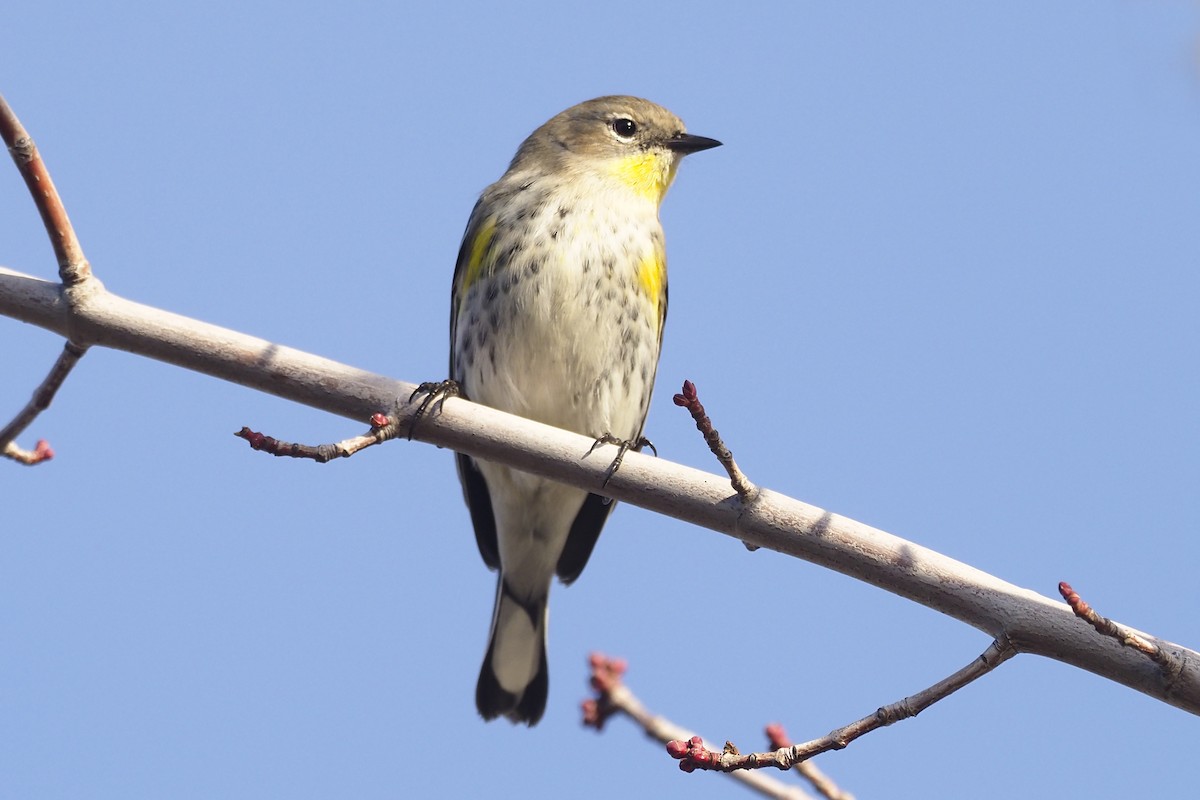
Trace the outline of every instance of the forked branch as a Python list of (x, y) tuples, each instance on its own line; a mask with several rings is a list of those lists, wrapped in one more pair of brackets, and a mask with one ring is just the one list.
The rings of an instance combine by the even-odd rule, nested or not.
[(680, 768), (685, 771), (704, 770), (730, 772), (771, 767), (786, 770), (801, 762), (825, 752), (843, 749), (856, 739), (875, 730), (912, 717), (973, 681), (987, 674), (1017, 653), (1007, 638), (999, 638), (969, 665), (929, 687), (907, 698), (880, 708), (873, 713), (816, 739), (771, 751), (742, 754), (728, 744), (721, 753), (709, 748), (696, 738), (673, 741), (667, 745), (669, 754), (680, 761)]
[[(678, 739), (691, 738), (702, 742), (699, 737), (667, 719), (651, 713), (622, 681), (627, 666), (623, 660), (608, 658), (598, 653), (594, 653), (588, 658), (592, 673), (590, 683), (597, 697), (586, 699), (582, 705), (584, 725), (600, 730), (614, 716), (626, 716), (639, 726), (646, 735), (662, 744)], [(787, 784), (775, 778), (758, 773), (743, 771), (731, 774), (732, 778), (753, 789), (763, 796), (777, 800), (812, 800), (811, 796), (798, 787)]]
[[(68, 305), (73, 305), (76, 288), (91, 280), (91, 270), (48, 170), (33, 141), (4, 98), (0, 95), (0, 133), (29, 191), (50, 238)], [(42, 463), (53, 457), (53, 451), (44, 440), (40, 440), (32, 452), (16, 446), (15, 440), (50, 404), (54, 396), (87, 349), (68, 340), (55, 363), (24, 408), (0, 431), (0, 455), (27, 465)]]
[[(1200, 653), (1158, 640), (1180, 660), (1180, 671), (1169, 675), (1141, 655), (1079, 623), (1067, 605), (1006, 582), (915, 543), (761, 487), (751, 503), (743, 503), (723, 477), (631, 451), (606, 486), (607, 462), (582, 457), (594, 443), (591, 439), (453, 397), (422, 421), (413, 438), (601, 494), (718, 531), (759, 547), (791, 555), (854, 577), (966, 622), (996, 638), (1005, 635), (1017, 652), (1043, 655), (1093, 672), (1200, 715)], [(135, 303), (103, 290), (92, 292), (73, 312), (63, 308), (58, 285), (0, 268), (0, 313), (58, 332), (71, 328), (81, 344), (100, 344), (162, 360), (360, 421), (384, 410), (406, 430), (421, 402), (409, 399), (416, 387), (257, 338)]]

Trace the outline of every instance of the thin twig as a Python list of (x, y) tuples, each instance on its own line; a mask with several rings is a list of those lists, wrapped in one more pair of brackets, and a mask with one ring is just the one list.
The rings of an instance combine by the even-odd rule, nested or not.
[(16, 446), (14, 441), (34, 420), (43, 411), (48, 408), (57, 392), (74, 366), (87, 350), (68, 341), (46, 377), (34, 392), (29, 402), (0, 432), (0, 448), (5, 456), (28, 465), (40, 463), (53, 457), (53, 452), (44, 440), (40, 441), (34, 451), (25, 451)]
[[(600, 730), (613, 715), (621, 714), (630, 718), (651, 738), (663, 744), (678, 739), (691, 738), (703, 742), (699, 737), (671, 722), (648, 711), (637, 697), (620, 680), (628, 667), (622, 659), (611, 659), (594, 652), (588, 659), (593, 673), (589, 682), (598, 695), (583, 702), (584, 725)], [(812, 796), (795, 786), (791, 786), (767, 775), (743, 771), (733, 773), (729, 776), (764, 796), (776, 800), (813, 800)]]
[(314, 460), (320, 463), (325, 463), (338, 458), (347, 458), (367, 447), (395, 438), (396, 428), (391, 418), (379, 412), (371, 418), (371, 428), (369, 433), (329, 444), (311, 445), (288, 442), (271, 437), (244, 427), (234, 435), (247, 441), (254, 450), (265, 452), (278, 457), (288, 457)]
[(679, 739), (669, 743), (667, 749), (671, 756), (680, 760), (680, 768), (685, 771), (704, 770), (726, 772), (772, 767), (788, 770), (796, 763), (828, 751), (843, 749), (856, 739), (870, 732), (916, 715), (971, 682), (987, 674), (1017, 653), (1008, 639), (1002, 636), (996, 640), (972, 663), (932, 686), (900, 701), (880, 708), (874, 713), (812, 741), (769, 752), (742, 754), (729, 745), (721, 753), (707, 747), (695, 737), (689, 740)]
[(673, 400), (675, 404), (688, 410), (709, 447), (729, 475), (732, 486), (742, 500), (747, 501), (757, 492), (757, 488), (738, 467), (731, 452), (725, 444), (711, 422), (698, 398), (696, 387), (691, 381), (685, 380), (681, 392), (674, 395)]
[[(91, 276), (91, 270), (48, 170), (33, 141), (3, 97), (0, 95), (0, 133), (29, 191), (49, 236), (56, 258), (63, 287), (69, 290), (87, 281)], [(27, 465), (42, 463), (53, 457), (53, 451), (44, 440), (39, 441), (35, 451), (26, 451), (13, 442), (50, 404), (56, 393), (87, 349), (68, 340), (57, 360), (28, 403), (0, 432), (0, 454)], [(70, 291), (65, 291), (68, 307), (73, 305), (75, 295)]]
[(91, 268), (83, 253), (64, 206), (47, 169), (33, 141), (3, 97), (0, 95), (0, 134), (27, 186), (48, 233), (58, 263), (60, 279), (65, 288), (71, 288), (91, 277)]
[(1071, 585), (1064, 581), (1058, 584), (1059, 592), (1077, 617), (1087, 622), (1100, 634), (1115, 639), (1125, 646), (1142, 653), (1152, 660), (1162, 671), (1169, 685), (1183, 668), (1183, 664), (1172, 652), (1129, 628), (1099, 614), (1075, 592)]
[[(797, 762), (793, 768), (804, 777), (822, 797), (828, 800), (855, 800), (854, 795), (841, 789), (836, 783), (810, 760)], [(792, 747), (794, 743), (790, 740), (781, 724), (775, 723), (766, 726), (765, 733), (772, 748), (777, 750)]]
[(42, 439), (37, 442), (34, 451), (24, 450), (11, 441), (0, 448), (0, 455), (28, 466), (35, 465), (53, 458), (55, 453), (46, 440)]

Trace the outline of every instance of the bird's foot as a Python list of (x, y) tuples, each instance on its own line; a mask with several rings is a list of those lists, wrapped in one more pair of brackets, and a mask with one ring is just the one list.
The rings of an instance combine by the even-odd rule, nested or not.
[(639, 436), (635, 439), (621, 439), (607, 432), (594, 440), (593, 444), (585, 455), (589, 455), (599, 447), (606, 444), (618, 446), (618, 452), (606, 471), (602, 487), (606, 487), (612, 477), (620, 467), (626, 454), (630, 449), (639, 452), (645, 447), (649, 447), (656, 457), (658, 455), (656, 447), (649, 439), (643, 436)]
[(450, 379), (440, 381), (422, 382), (409, 397), (410, 404), (421, 394), (426, 396), (412, 416), (412, 421), (407, 434), (410, 441), (420, 422), (428, 412), (435, 414), (440, 412), (446, 399), (462, 395), (461, 388), (457, 381)]

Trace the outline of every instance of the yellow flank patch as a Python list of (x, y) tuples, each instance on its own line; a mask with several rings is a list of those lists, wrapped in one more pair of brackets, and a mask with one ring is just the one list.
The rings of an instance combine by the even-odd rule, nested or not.
[(659, 310), (660, 316), (662, 312), (660, 307), (666, 279), (666, 268), (665, 259), (660, 251), (652, 255), (642, 259), (638, 266), (637, 275), (640, 287), (645, 294)]
[(488, 255), (490, 245), (496, 231), (496, 220), (494, 216), (485, 220), (476, 234), (471, 246), (470, 253), (462, 285), (459, 290), (465, 295), (466, 290), (475, 282), (481, 272)]
[(675, 170), (675, 160), (652, 151), (648, 151), (620, 159), (613, 170), (613, 174), (639, 194), (657, 203), (661, 201), (673, 181)]

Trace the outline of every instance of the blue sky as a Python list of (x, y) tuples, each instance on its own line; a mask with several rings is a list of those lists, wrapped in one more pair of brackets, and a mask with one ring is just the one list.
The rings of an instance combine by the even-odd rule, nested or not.
[[(717, 467), (670, 394), (691, 378), (746, 473), (756, 482), (913, 540), (1046, 595), (1068, 579), (1104, 614), (1194, 648), (1199, 645), (1200, 402), (1200, 5), (1167, 2), (715, 4), (608, 3), (583, 9), (540, 3), (400, 8), (325, 4), (29, 5), (0, 33), (0, 87), (46, 156), (93, 266), (111, 291), (412, 382), (445, 375), (449, 284), (460, 235), (478, 191), (500, 175), (523, 136), (560, 109), (601, 93), (635, 93), (662, 103), (726, 147), (688, 158), (663, 209), (671, 271), (671, 311), (648, 432), (664, 457), (712, 470)], [(94, 350), (23, 443), (48, 437), (59, 458), (34, 470), (0, 463), (0, 744), (3, 797), (656, 796), (723, 797), (744, 792), (716, 775), (686, 775), (622, 720), (599, 736), (578, 725), (590, 649), (630, 659), (629, 684), (651, 708), (713, 738), (757, 750), (765, 722), (782, 721), (797, 740), (817, 736), (949, 675), (987, 647), (987, 637), (932, 611), (816, 567), (625, 506), (616, 511), (582, 580), (552, 594), (550, 706), (535, 730), (479, 721), (472, 700), (495, 584), (477, 554), (448, 451), (400, 442), (327, 467), (254, 455), (230, 434), (245, 424), (291, 440), (335, 441), (362, 427), (144, 358)], [(1190, 791), (1198, 721), (1182, 711), (1056, 663), (1023, 655), (948, 701), (818, 762), (849, 790), (863, 797), (1131, 796), (1152, 779), (1163, 796)], [(0, 417), (23, 404), (61, 346), (51, 334), (0, 318)], [(0, 264), (51, 278), (54, 262), (22, 183), (13, 169), (0, 183)], [(710, 608), (711, 626), (679, 618), (681, 599)]]

